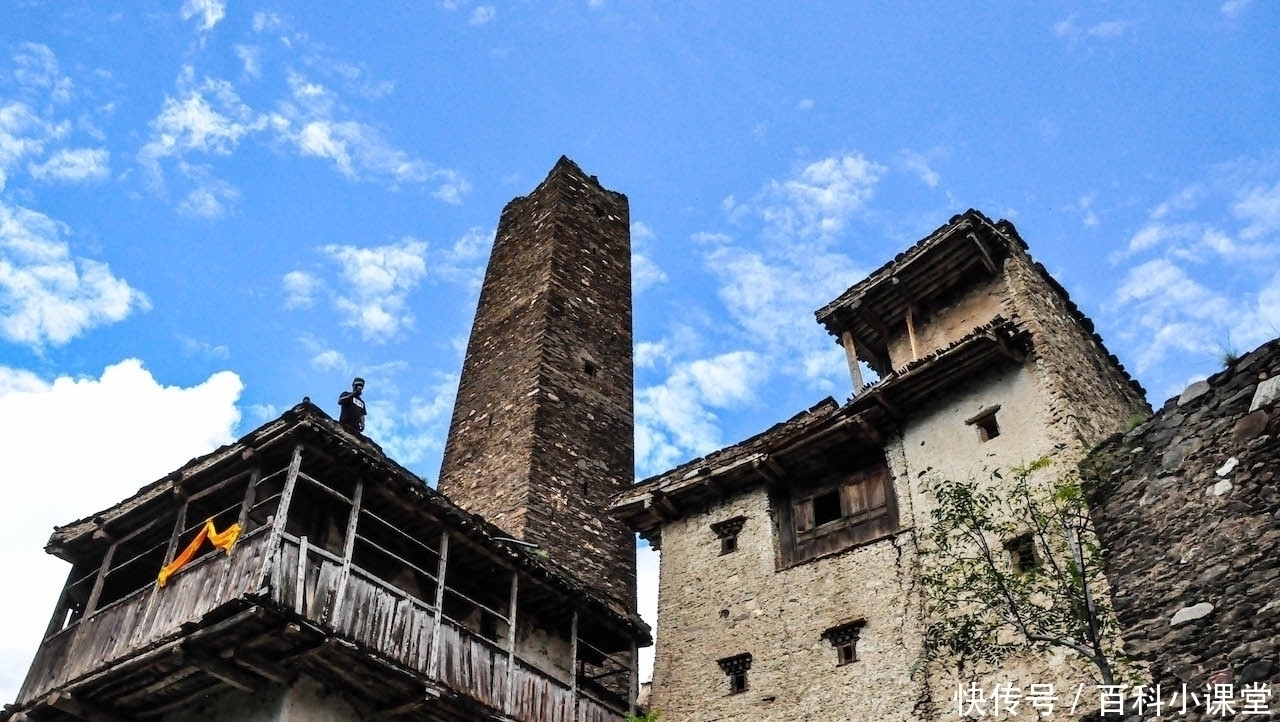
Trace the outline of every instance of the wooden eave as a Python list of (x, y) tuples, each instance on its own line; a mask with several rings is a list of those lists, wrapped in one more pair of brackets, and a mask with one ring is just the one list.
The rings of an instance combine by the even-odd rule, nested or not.
[(958, 383), (1000, 363), (1022, 364), (1033, 349), (1030, 332), (1020, 328), (1013, 322), (997, 316), (990, 323), (976, 328), (951, 344), (907, 365), (878, 382), (853, 399), (846, 407), (848, 412), (855, 413), (881, 408), (896, 416), (905, 416), (920, 407), (930, 403)]
[(662, 524), (743, 490), (759, 486), (775, 487), (787, 483), (787, 468), (822, 454), (834, 447), (880, 446), (886, 415), (878, 410), (850, 415), (829, 398), (806, 411), (742, 442), (648, 479), (616, 496), (611, 508), (615, 516), (629, 525), (652, 543), (659, 544)]
[(892, 372), (888, 356), (888, 346), (897, 326), (904, 321), (910, 307), (928, 306), (935, 298), (950, 293), (959, 285), (975, 277), (995, 277), (1014, 244), (1025, 245), (1015, 235), (1001, 229), (1013, 227), (1004, 220), (998, 226), (973, 209), (959, 215), (849, 289), (815, 313), (817, 320), (839, 341), (844, 332), (851, 334), (863, 360), (883, 377)]
[(136, 495), (102, 512), (55, 529), (45, 550), (73, 564), (88, 544), (105, 544), (119, 530), (143, 525), (171, 503), (175, 488), (187, 483), (192, 490), (208, 486), (250, 464), (253, 455), (284, 440), (302, 441), (349, 463), (369, 469), (366, 481), (375, 481), (397, 492), (396, 498), (420, 513), (425, 513), (501, 563), (520, 570), (541, 583), (582, 604), (582, 610), (642, 647), (652, 643), (651, 629), (621, 601), (602, 594), (553, 561), (539, 558), (527, 547), (502, 540), (511, 535), (478, 516), (465, 511), (409, 471), (385, 455), (376, 444), (343, 428), (318, 407), (306, 400), (236, 442), (189, 462), (186, 466), (141, 489)]

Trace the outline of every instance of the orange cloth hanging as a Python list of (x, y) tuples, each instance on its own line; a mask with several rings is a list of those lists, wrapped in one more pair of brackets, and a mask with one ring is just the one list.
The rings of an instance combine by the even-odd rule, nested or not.
[(216, 548), (221, 549), (230, 554), (233, 546), (238, 538), (241, 529), (238, 523), (233, 524), (222, 532), (217, 532), (211, 517), (205, 523), (191, 543), (172, 562), (161, 569), (157, 579), (158, 586), (164, 587), (171, 576), (192, 560), (205, 540), (208, 539)]

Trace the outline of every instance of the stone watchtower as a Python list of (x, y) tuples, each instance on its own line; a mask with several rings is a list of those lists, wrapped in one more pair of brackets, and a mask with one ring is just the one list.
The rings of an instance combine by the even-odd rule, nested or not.
[(502, 213), (471, 333), (437, 488), (462, 507), (479, 515), (517, 537), (547, 550), (550, 557), (589, 584), (635, 609), (635, 557), (633, 532), (606, 512), (612, 496), (631, 485), (634, 463), (632, 324), (629, 217), (627, 197), (604, 188), (564, 156), (531, 195), (510, 201)]

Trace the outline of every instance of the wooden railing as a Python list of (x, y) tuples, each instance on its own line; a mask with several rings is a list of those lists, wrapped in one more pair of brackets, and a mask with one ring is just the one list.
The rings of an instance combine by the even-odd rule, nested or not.
[[(271, 575), (272, 597), (276, 603), (358, 645), (416, 671), (435, 678), (446, 685), (522, 722), (622, 722), (622, 714), (583, 694), (574, 695), (569, 685), (551, 676), (446, 616), (437, 623), (435, 607), (352, 565), (345, 581), (341, 581), (342, 561), (335, 555), (284, 534)], [(431, 658), (434, 634), (440, 635), (434, 672)], [(306, 553), (300, 564), (299, 553), (304, 548)]]
[(183, 624), (197, 621), (210, 611), (255, 589), (264, 563), (267, 539), (266, 529), (260, 529), (241, 538), (230, 557), (220, 553), (205, 555), (174, 576), (166, 587), (145, 586), (106, 606), (49, 638), (42, 644), (18, 696), (18, 703), (28, 702), (61, 685), (107, 666), (170, 637), (179, 636)]

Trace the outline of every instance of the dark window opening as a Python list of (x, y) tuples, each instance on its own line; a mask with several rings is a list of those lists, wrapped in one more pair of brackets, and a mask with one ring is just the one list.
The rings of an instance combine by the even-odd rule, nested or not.
[(583, 363), (583, 370), (586, 375), (590, 377), (595, 377), (597, 374), (597, 368), (596, 364), (590, 361), (584, 360)]
[(856, 648), (854, 642), (850, 641), (837, 647), (838, 651), (838, 665), (843, 666), (857, 661), (856, 652)]
[(831, 643), (837, 653), (837, 666), (843, 666), (858, 661), (856, 649), (861, 630), (865, 625), (865, 620), (859, 619), (832, 627), (823, 632), (822, 637)]
[(1038, 569), (1040, 565), (1036, 557), (1033, 538), (1031, 534), (1025, 534), (1008, 541), (1004, 545), (1006, 550), (1009, 554), (1012, 566), (1016, 573), (1025, 573), (1034, 569)]
[(840, 490), (836, 489), (813, 498), (813, 504), (814, 526), (821, 526), (838, 520), (843, 517), (840, 500)]
[(727, 520), (711, 524), (710, 527), (720, 540), (720, 556), (736, 552), (738, 548), (737, 537), (746, 522), (746, 516), (738, 516)]
[(981, 442), (985, 442), (1000, 436), (1000, 429), (996, 417), (996, 415), (1001, 406), (997, 405), (982, 411), (978, 414), (966, 420), (966, 424), (974, 426), (978, 431), (979, 437)]
[(717, 660), (718, 664), (728, 677), (730, 684), (730, 694), (736, 694), (744, 692), (748, 689), (747, 673), (751, 666), (752, 658), (749, 652)]

